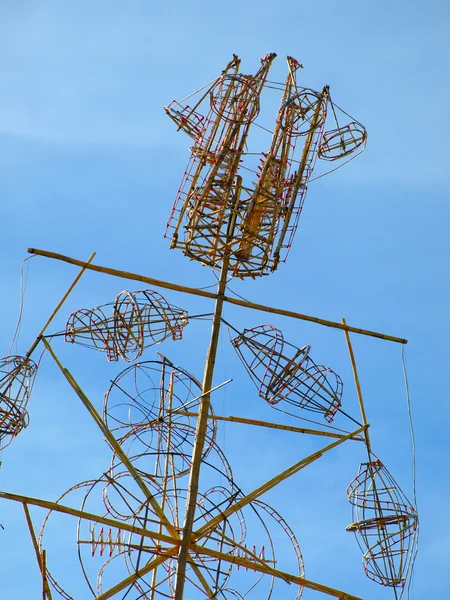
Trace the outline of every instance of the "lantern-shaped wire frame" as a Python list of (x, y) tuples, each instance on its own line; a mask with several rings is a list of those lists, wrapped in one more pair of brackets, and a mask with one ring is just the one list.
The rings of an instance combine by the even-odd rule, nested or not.
[(118, 294), (114, 303), (104, 305), (89, 310), (81, 309), (71, 314), (66, 325), (65, 341), (75, 343), (106, 352), (108, 361), (117, 361), (119, 356), (129, 363), (141, 356), (145, 348), (160, 343), (170, 336), (174, 340), (182, 339), (182, 329), (188, 322), (187, 312), (168, 303), (164, 297), (154, 290), (143, 290), (132, 292), (125, 290)]
[(375, 455), (370, 454), (370, 462), (361, 463), (357, 477), (349, 484), (347, 491), (348, 499), (352, 505), (353, 523), (346, 530), (354, 532), (363, 554), (363, 564), (366, 575), (377, 583), (394, 588), (396, 599), (400, 598), (411, 573), (415, 557), (418, 529), (418, 518), (417, 513), (387, 469)]
[(0, 360), (0, 450), (9, 445), (14, 437), (18, 435), (23, 428), (27, 427), (29, 420), (28, 414), (26, 410), (37, 369), (37, 365), (29, 358), (20, 356), (8, 356)]
[(282, 399), (299, 408), (321, 413), (328, 422), (332, 421), (341, 404), (343, 386), (341, 378), (329, 368), (315, 363), (309, 355), (310, 345), (299, 348), (285, 341), (282, 332), (271, 325), (262, 325), (249, 330), (245, 330), (231, 341), (247, 371), (258, 388), (259, 396), (265, 399), (270, 405), (277, 405)]

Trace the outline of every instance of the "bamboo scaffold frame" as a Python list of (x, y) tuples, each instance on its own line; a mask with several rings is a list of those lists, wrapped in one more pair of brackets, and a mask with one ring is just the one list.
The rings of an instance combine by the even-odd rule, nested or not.
[[(368, 134), (358, 121), (326, 130), (327, 111), (337, 114), (327, 85), (319, 92), (298, 86), (299, 62), (288, 56), (288, 72), (268, 152), (262, 153), (253, 184), (245, 183), (240, 170), (252, 126), (259, 113), (262, 92), (275, 54), (267, 54), (255, 75), (239, 74), (240, 59), (235, 55), (220, 76), (211, 83), (192, 108), (175, 101), (165, 109), (169, 117), (195, 142), (168, 224), (172, 247), (203, 264), (221, 269), (215, 293), (93, 264), (94, 252), (87, 262), (52, 252), (30, 248), (29, 253), (79, 266), (81, 270), (24, 357), (7, 357), (1, 364), (0, 417), (7, 425), (4, 437), (15, 437), (25, 422), (26, 406), (38, 367), (29, 357), (41, 345), (85, 408), (110, 450), (110, 466), (95, 479), (76, 483), (54, 502), (0, 491), (0, 498), (21, 503), (42, 579), (42, 600), (52, 600), (52, 590), (67, 600), (75, 600), (53, 567), (51, 551), (52, 529), (58, 514), (76, 518), (76, 543), (79, 571), (89, 593), (98, 600), (121, 597), (130, 600), (198, 597), (221, 600), (271, 599), (275, 585), (291, 585), (292, 599), (299, 600), (305, 589), (343, 600), (361, 600), (356, 596), (306, 578), (303, 556), (296, 535), (282, 515), (265, 501), (266, 494), (347, 441), (363, 442), (368, 458), (347, 490), (353, 509), (353, 522), (347, 529), (356, 533), (368, 577), (392, 589), (399, 600), (412, 573), (418, 522), (416, 511), (378, 458), (372, 452), (367, 416), (349, 333), (405, 344), (408, 340), (342, 323), (226, 296), (228, 278), (269, 275), (290, 251), (316, 160), (335, 161), (363, 148)], [(48, 327), (86, 269), (214, 301), (210, 338), (202, 381), (158, 352), (159, 360), (141, 360), (146, 349), (167, 339), (180, 340), (184, 327), (196, 319), (152, 289), (119, 292), (114, 302), (72, 312), (63, 332), (47, 335)], [(227, 422), (254, 428), (325, 438), (324, 444), (246, 493), (239, 485), (217, 435), (218, 426)], [(280, 329), (268, 324), (239, 332), (223, 318), (227, 305), (293, 318), (344, 331), (356, 386), (361, 422), (342, 409), (342, 379), (331, 368), (316, 364), (310, 356), (310, 347), (288, 343)], [(273, 406), (285, 401), (297, 411), (319, 412), (326, 422), (315, 429), (233, 415), (216, 414), (212, 404), (215, 391), (232, 380), (215, 385), (214, 378), (220, 334), (224, 323), (238, 334), (230, 341), (263, 399)], [(129, 365), (112, 380), (100, 411), (59, 357), (55, 346), (59, 340), (104, 351), (109, 361), (125, 360)], [(28, 507), (44, 508), (46, 515), (37, 537)], [(352, 420), (351, 431), (329, 425), (334, 417)], [(281, 570), (279, 555), (288, 555), (296, 572)], [(199, 105), (209, 100), (208, 113), (201, 114)]]

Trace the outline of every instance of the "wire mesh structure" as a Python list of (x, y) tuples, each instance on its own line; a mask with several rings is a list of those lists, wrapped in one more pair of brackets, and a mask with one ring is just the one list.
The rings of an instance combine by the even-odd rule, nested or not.
[(37, 366), (30, 358), (21, 356), (7, 356), (0, 360), (0, 450), (4, 449), (28, 424), (29, 420), (28, 414), (26, 409), (30, 396), (37, 370)]
[[(340, 110), (332, 103), (328, 86), (319, 91), (298, 86), (297, 73), (302, 66), (293, 57), (287, 57), (288, 74), (285, 84), (270, 84), (281, 92), (281, 102), (273, 129), (271, 144), (262, 152), (258, 150), (259, 164), (254, 169), (245, 159), (249, 153), (247, 149), (247, 137), (259, 114), (261, 97), (275, 53), (261, 58), (261, 67), (254, 76), (239, 74), (240, 60), (236, 55), (218, 78), (201, 90), (200, 97), (192, 108), (176, 101), (165, 107), (167, 115), (194, 141), (189, 162), (183, 177), (167, 227), (166, 236), (171, 238), (171, 247), (181, 248), (186, 255), (207, 265), (215, 266), (230, 254), (230, 272), (237, 277), (253, 277), (267, 274), (277, 268), (279, 262), (285, 260), (293, 241), (309, 183), (317, 159), (338, 160), (364, 148), (367, 137), (366, 129), (355, 119), (343, 126), (339, 125), (336, 111)], [(234, 210), (236, 222), (232, 240), (228, 242), (225, 235), (230, 216)], [(325, 131), (328, 106), (332, 108), (336, 128)], [(237, 178), (249, 173), (257, 180), (242, 185)], [(210, 99), (205, 115), (199, 112), (199, 107)], [(239, 200), (236, 207), (233, 189), (237, 190)]]
[(270, 405), (276, 405), (282, 400), (299, 408), (321, 413), (328, 422), (332, 421), (341, 404), (343, 386), (341, 378), (333, 371), (327, 367), (315, 363), (310, 356), (310, 345), (299, 348), (285, 341), (282, 332), (273, 326), (265, 324), (243, 332), (231, 341), (247, 371), (257, 387), (259, 396), (266, 400)]
[(154, 290), (142, 290), (131, 292), (124, 290), (117, 295), (114, 303), (104, 305), (91, 309), (81, 309), (71, 314), (67, 322), (65, 338), (67, 342), (79, 344), (106, 352), (108, 361), (117, 361), (119, 356), (128, 362), (135, 360), (141, 356), (145, 348), (160, 343), (169, 337), (173, 340), (180, 340), (182, 336), (182, 331), (188, 322), (186, 311), (168, 304), (164, 297)]
[(369, 462), (361, 463), (357, 477), (349, 485), (347, 491), (348, 498), (352, 506), (354, 522), (347, 527), (347, 531), (354, 532), (363, 554), (363, 566), (368, 577), (380, 584), (395, 588), (395, 597), (400, 598), (411, 573), (416, 550), (418, 523), (417, 513), (389, 472), (377, 457), (372, 454)]

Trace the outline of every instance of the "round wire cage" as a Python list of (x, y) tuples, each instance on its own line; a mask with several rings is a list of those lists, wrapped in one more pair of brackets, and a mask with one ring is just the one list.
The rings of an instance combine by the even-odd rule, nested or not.
[(412, 570), (416, 547), (418, 527), (418, 514), (387, 469), (375, 455), (371, 454), (369, 462), (361, 463), (357, 477), (349, 484), (347, 491), (348, 498), (351, 504), (354, 522), (347, 527), (347, 531), (354, 532), (363, 554), (363, 565), (367, 576), (376, 582), (385, 586), (404, 589)]

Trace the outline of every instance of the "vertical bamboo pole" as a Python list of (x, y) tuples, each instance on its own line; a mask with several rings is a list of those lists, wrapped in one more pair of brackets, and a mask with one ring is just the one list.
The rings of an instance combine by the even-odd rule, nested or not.
[[(362, 419), (363, 425), (367, 426), (367, 422), (366, 414), (360, 383), (357, 371), (356, 363), (352, 346), (350, 339), (349, 333), (345, 328), (344, 333), (345, 335), (349, 353), (352, 366), (355, 383)], [(368, 427), (365, 428), (364, 433), (366, 445), (370, 460), (371, 447), (369, 434)], [(346, 322), (344, 318), (342, 319), (342, 323), (346, 328)]]
[(46, 569), (46, 555), (44, 549), (41, 554), (32, 521), (30, 513), (26, 502), (24, 500), (22, 503), (30, 535), (38, 564), (40, 572), (41, 572), (43, 588), (43, 600), (52, 600), (52, 597), (50, 589), (48, 585)]
[(233, 208), (228, 225), (226, 237), (226, 243), (228, 247), (228, 251), (223, 260), (217, 291), (217, 296), (212, 325), (210, 343), (207, 354), (202, 387), (202, 396), (199, 409), (190, 476), (186, 506), (185, 518), (178, 560), (174, 600), (183, 600), (184, 587), (189, 547), (191, 540), (197, 500), (201, 461), (206, 436), (210, 403), (210, 392), (212, 385), (221, 321), (231, 251), (231, 247), (236, 219), (236, 213), (239, 200), (242, 182), (242, 178), (238, 175), (236, 183), (236, 190)]
[(46, 556), (46, 550), (42, 550), (42, 570), (43, 568), (42, 577), (42, 588), (43, 600), (51, 600), (50, 590), (49, 589), (47, 577)]

